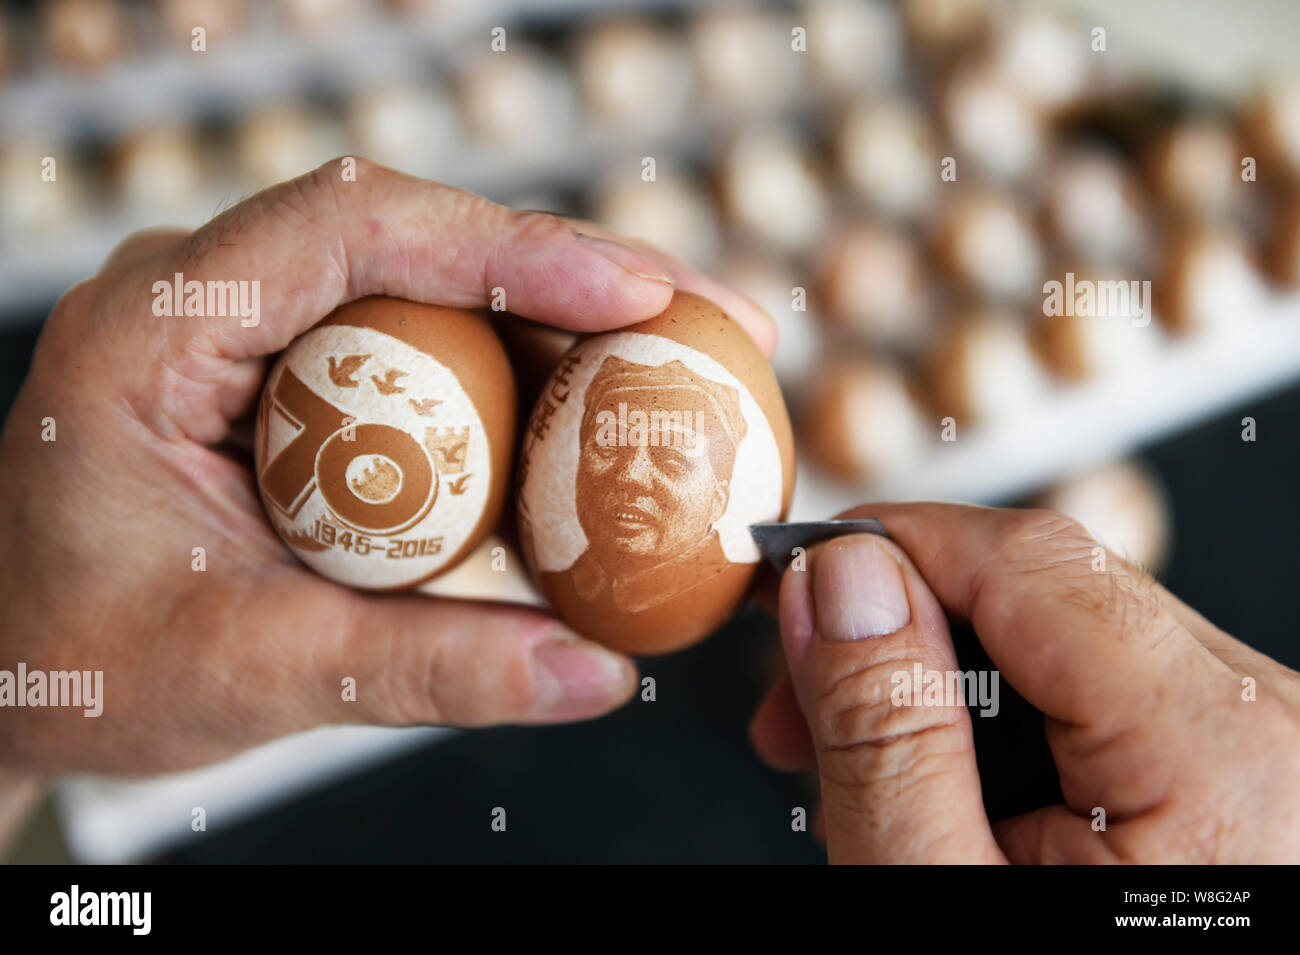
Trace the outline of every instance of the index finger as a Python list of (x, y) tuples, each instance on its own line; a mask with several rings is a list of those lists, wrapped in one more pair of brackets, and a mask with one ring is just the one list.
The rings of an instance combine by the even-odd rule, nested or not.
[(405, 175), (357, 158), (352, 166), (335, 159), (310, 173), (257, 194), (214, 218), (164, 255), (151, 258), (137, 269), (139, 304), (148, 309), (163, 285), (180, 283), (184, 299), (192, 283), (256, 283), (256, 295), (241, 288), (253, 314), (202, 316), (204, 320), (178, 323), (170, 343), (235, 361), (275, 353), (342, 303), (371, 294), (383, 294), (438, 305), (471, 308), (492, 304), (512, 313), (576, 331), (598, 331), (656, 316), (671, 300), (673, 279), (664, 267), (645, 254), (602, 237), (586, 236), (564, 221), (546, 214), (518, 212), (467, 192)]

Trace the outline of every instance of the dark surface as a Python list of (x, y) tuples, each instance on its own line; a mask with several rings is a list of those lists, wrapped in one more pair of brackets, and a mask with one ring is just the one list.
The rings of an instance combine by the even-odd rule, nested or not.
[[(656, 679), (656, 702), (636, 701), (602, 721), (541, 729), (509, 728), (471, 731), (291, 804), (167, 857), (166, 861), (202, 862), (273, 861), (306, 862), (745, 862), (818, 862), (825, 856), (806, 834), (791, 831), (792, 807), (813, 808), (804, 779), (770, 773), (756, 758), (743, 731), (775, 647), (762, 614), (752, 609), (720, 636), (690, 651), (642, 664), (642, 675)], [(506, 808), (506, 832), (491, 831), (493, 808)]]
[(3, 416), (5, 419), (29, 367), (31, 355), (39, 332), (39, 325), (22, 325), (17, 327), (3, 329), (0, 333), (0, 406), (3, 410)]
[[(1175, 519), (1172, 562), (1162, 579), (1166, 586), (1218, 626), (1294, 669), (1300, 669), (1300, 614), (1297, 610), (1300, 514), (1300, 388), (1293, 387), (1275, 396), (1250, 401), (1189, 431), (1151, 447), (1144, 456), (1165, 480)], [(1242, 442), (1242, 419), (1248, 415), (1257, 421), (1256, 442)]]
[[(163, 861), (186, 862), (312, 861), (497, 862), (817, 862), (825, 856), (805, 834), (791, 831), (791, 808), (814, 805), (805, 781), (763, 768), (748, 743), (745, 726), (776, 665), (776, 642), (771, 623), (752, 608), (714, 638), (688, 652), (642, 663), (642, 675), (656, 678), (656, 702), (636, 701), (599, 722), (539, 729), (507, 728), (466, 732), (209, 836)], [(1295, 669), (1300, 667), (1300, 616), (1296, 611), (1296, 532), (1300, 527), (1296, 476), (1300, 458), (1300, 387), (1253, 401), (1146, 449), (1143, 455), (1167, 484), (1175, 518), (1173, 558), (1162, 580), (1176, 593), (1226, 630)], [(1004, 688), (1001, 718), (975, 721), (986, 801), (996, 819), (1054, 799), (1056, 784), (1035, 714)], [(34, 333), (9, 330), (0, 335), (0, 394), (7, 408), (28, 360)], [(982, 653), (972, 639), (957, 635), (962, 667), (978, 666)], [(1241, 442), (1241, 418), (1250, 414), (1258, 423), (1258, 442)], [(492, 832), (490, 814), (496, 806), (507, 809), (507, 831)]]

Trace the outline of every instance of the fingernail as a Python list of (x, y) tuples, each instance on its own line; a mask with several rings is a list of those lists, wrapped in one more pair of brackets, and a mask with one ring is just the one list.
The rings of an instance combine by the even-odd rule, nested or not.
[(870, 535), (853, 535), (831, 541), (817, 554), (812, 566), (815, 609), (819, 628), (827, 639), (841, 641), (854, 640), (893, 633), (910, 623), (910, 608), (899, 562)]
[(561, 638), (542, 643), (533, 650), (533, 658), (537, 665), (536, 679), (536, 710), (538, 715), (556, 719), (575, 718), (599, 714), (628, 695), (629, 678), (628, 665), (621, 656), (575, 639)]
[(577, 238), (594, 251), (638, 278), (661, 283), (672, 287), (675, 283), (674, 278), (648, 256), (620, 243), (577, 232)]

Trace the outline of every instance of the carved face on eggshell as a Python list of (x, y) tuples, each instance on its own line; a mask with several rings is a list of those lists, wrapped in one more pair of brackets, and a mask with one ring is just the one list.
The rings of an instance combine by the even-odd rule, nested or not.
[(519, 513), (521, 543), (532, 574), (560, 617), (578, 632), (636, 655), (669, 652), (701, 639), (727, 619), (745, 598), (760, 558), (747, 526), (784, 517), (793, 490), (794, 462), (791, 428), (775, 377), (750, 337), (723, 312), (705, 299), (679, 291), (664, 314), (626, 329), (585, 338), (565, 355), (541, 395), (524, 438), (520, 464)]
[(365, 589), (409, 588), (451, 567), (480, 541), (498, 519), (508, 483), (515, 417), (514, 383), (503, 348), (483, 316), (475, 312), (421, 305), (385, 297), (371, 297), (347, 304), (289, 345), (269, 375), (258, 411), (256, 443), (258, 485), (270, 520), (286, 545), (314, 571), (339, 582)]

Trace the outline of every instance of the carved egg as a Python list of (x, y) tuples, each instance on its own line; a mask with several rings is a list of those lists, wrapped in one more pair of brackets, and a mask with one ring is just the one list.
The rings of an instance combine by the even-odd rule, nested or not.
[(670, 652), (702, 639), (724, 622), (746, 598), (761, 556), (747, 529), (753, 523), (782, 519), (790, 503), (795, 475), (793, 440), (787, 412), (771, 368), (749, 336), (717, 306), (700, 297), (678, 291), (666, 311), (638, 325), (581, 339), (564, 356), (538, 399), (523, 440), (520, 462), (518, 511), (521, 548), (535, 581), (560, 618), (580, 633), (621, 651), (642, 655)]
[(362, 589), (410, 588), (454, 566), (494, 527), (500, 515), (509, 482), (516, 413), (514, 380), (502, 345), (482, 313), (413, 303), (388, 297), (371, 297), (347, 303), (289, 345), (274, 366), (264, 388), (257, 418), (256, 473), (267, 516), (286, 545), (308, 566), (327, 578)]

